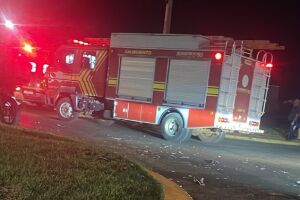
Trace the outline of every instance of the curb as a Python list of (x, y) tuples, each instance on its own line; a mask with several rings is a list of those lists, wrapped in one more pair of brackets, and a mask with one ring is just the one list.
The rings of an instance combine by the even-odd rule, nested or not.
[(236, 140), (251, 141), (259, 142), (263, 143), (278, 144), (294, 146), (300, 146), (300, 142), (296, 141), (288, 141), (272, 139), (260, 138), (251, 137), (245, 136), (226, 135), (225, 134), (225, 138), (228, 139)]
[(192, 200), (192, 197), (184, 190), (174, 182), (159, 174), (150, 170), (147, 170), (147, 171), (152, 177), (163, 185), (164, 193), (164, 200)]

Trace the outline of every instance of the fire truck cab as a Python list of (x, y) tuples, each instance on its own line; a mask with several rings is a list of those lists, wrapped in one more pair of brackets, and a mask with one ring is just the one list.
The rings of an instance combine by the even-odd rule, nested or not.
[(56, 51), (54, 64), (48, 68), (46, 81), (45, 98), (46, 104), (54, 106), (60, 119), (65, 120), (70, 120), (76, 117), (79, 112), (82, 112), (90, 114), (94, 114), (104, 109), (105, 96), (105, 86), (108, 63), (107, 64), (109, 48), (102, 44), (92, 45), (86, 45), (76, 42), (71, 44), (62, 46)]
[(79, 111), (94, 114), (98, 112), (111, 113), (110, 117), (117, 120), (125, 120), (156, 125), (160, 126), (162, 135), (165, 139), (181, 143), (189, 139), (194, 128), (193, 134), (198, 135), (201, 140), (211, 142), (216, 142), (224, 138), (224, 131), (264, 132), (259, 129), (261, 117), (264, 111), (273, 58), (271, 54), (262, 50), (248, 48), (246, 43), (242, 41), (236, 41), (231, 38), (196, 35), (158, 34), (135, 34), (117, 33), (111, 35), (110, 46), (75, 41), (75, 44), (63, 46), (57, 51), (56, 62), (47, 72), (46, 91), (46, 103), (55, 106), (59, 117), (65, 120), (73, 119)]

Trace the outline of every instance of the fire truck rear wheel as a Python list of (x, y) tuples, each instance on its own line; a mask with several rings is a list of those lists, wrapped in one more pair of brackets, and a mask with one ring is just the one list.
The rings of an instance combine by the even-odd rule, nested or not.
[(222, 139), (223, 141), (225, 137), (225, 133), (222, 129), (216, 128), (212, 129), (207, 129), (207, 131), (203, 131), (198, 134), (199, 139), (203, 142), (206, 143), (218, 143), (222, 141)]
[(162, 135), (166, 140), (179, 143), (182, 143), (190, 139), (191, 135), (191, 131), (187, 129), (184, 128), (184, 123), (182, 117), (177, 113), (168, 113), (163, 119), (161, 123), (161, 131)]
[(56, 110), (58, 117), (62, 120), (66, 121), (70, 121), (76, 118), (77, 118), (78, 114), (79, 113), (75, 112), (72, 104), (70, 98), (66, 97), (59, 99), (58, 104), (57, 102)]

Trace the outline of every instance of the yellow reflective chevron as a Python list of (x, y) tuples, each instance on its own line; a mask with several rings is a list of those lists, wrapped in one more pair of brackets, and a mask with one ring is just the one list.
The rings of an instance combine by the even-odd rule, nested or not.
[(110, 78), (107, 80), (107, 84), (110, 86), (116, 86), (118, 82), (117, 78)]
[(89, 96), (96, 96), (98, 95), (94, 85), (92, 81), (92, 79), (94, 75), (101, 67), (107, 56), (107, 51), (98, 51), (96, 57), (96, 63), (95, 68), (93, 71), (89, 69), (85, 69), (81, 70), (79, 74), (63, 74), (64, 80), (78, 81), (79, 83), (80, 88), (83, 94)]
[(90, 76), (89, 81), (91, 84), (93, 90), (95, 94), (95, 96), (98, 96), (95, 86), (93, 82), (92, 81), (93, 76), (94, 78), (94, 74), (99, 74), (97, 73), (102, 67), (106, 67), (103, 65), (106, 60), (108, 56), (108, 51), (106, 50), (102, 50), (104, 51), (98, 51), (96, 57), (96, 66), (95, 73)]
[(212, 86), (208, 86), (207, 92), (207, 96), (218, 96), (219, 92), (219, 87)]
[(161, 82), (155, 81), (153, 84), (153, 89), (157, 91), (164, 91), (165, 89), (165, 82)]

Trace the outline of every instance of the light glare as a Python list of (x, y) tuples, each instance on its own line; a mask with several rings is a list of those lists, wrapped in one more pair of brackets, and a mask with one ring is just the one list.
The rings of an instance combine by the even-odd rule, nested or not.
[(12, 30), (14, 29), (14, 24), (9, 20), (5, 20), (5, 27), (6, 27)]
[(29, 53), (32, 53), (33, 52), (33, 48), (30, 44), (26, 43), (25, 43), (23, 47), (23, 50)]

